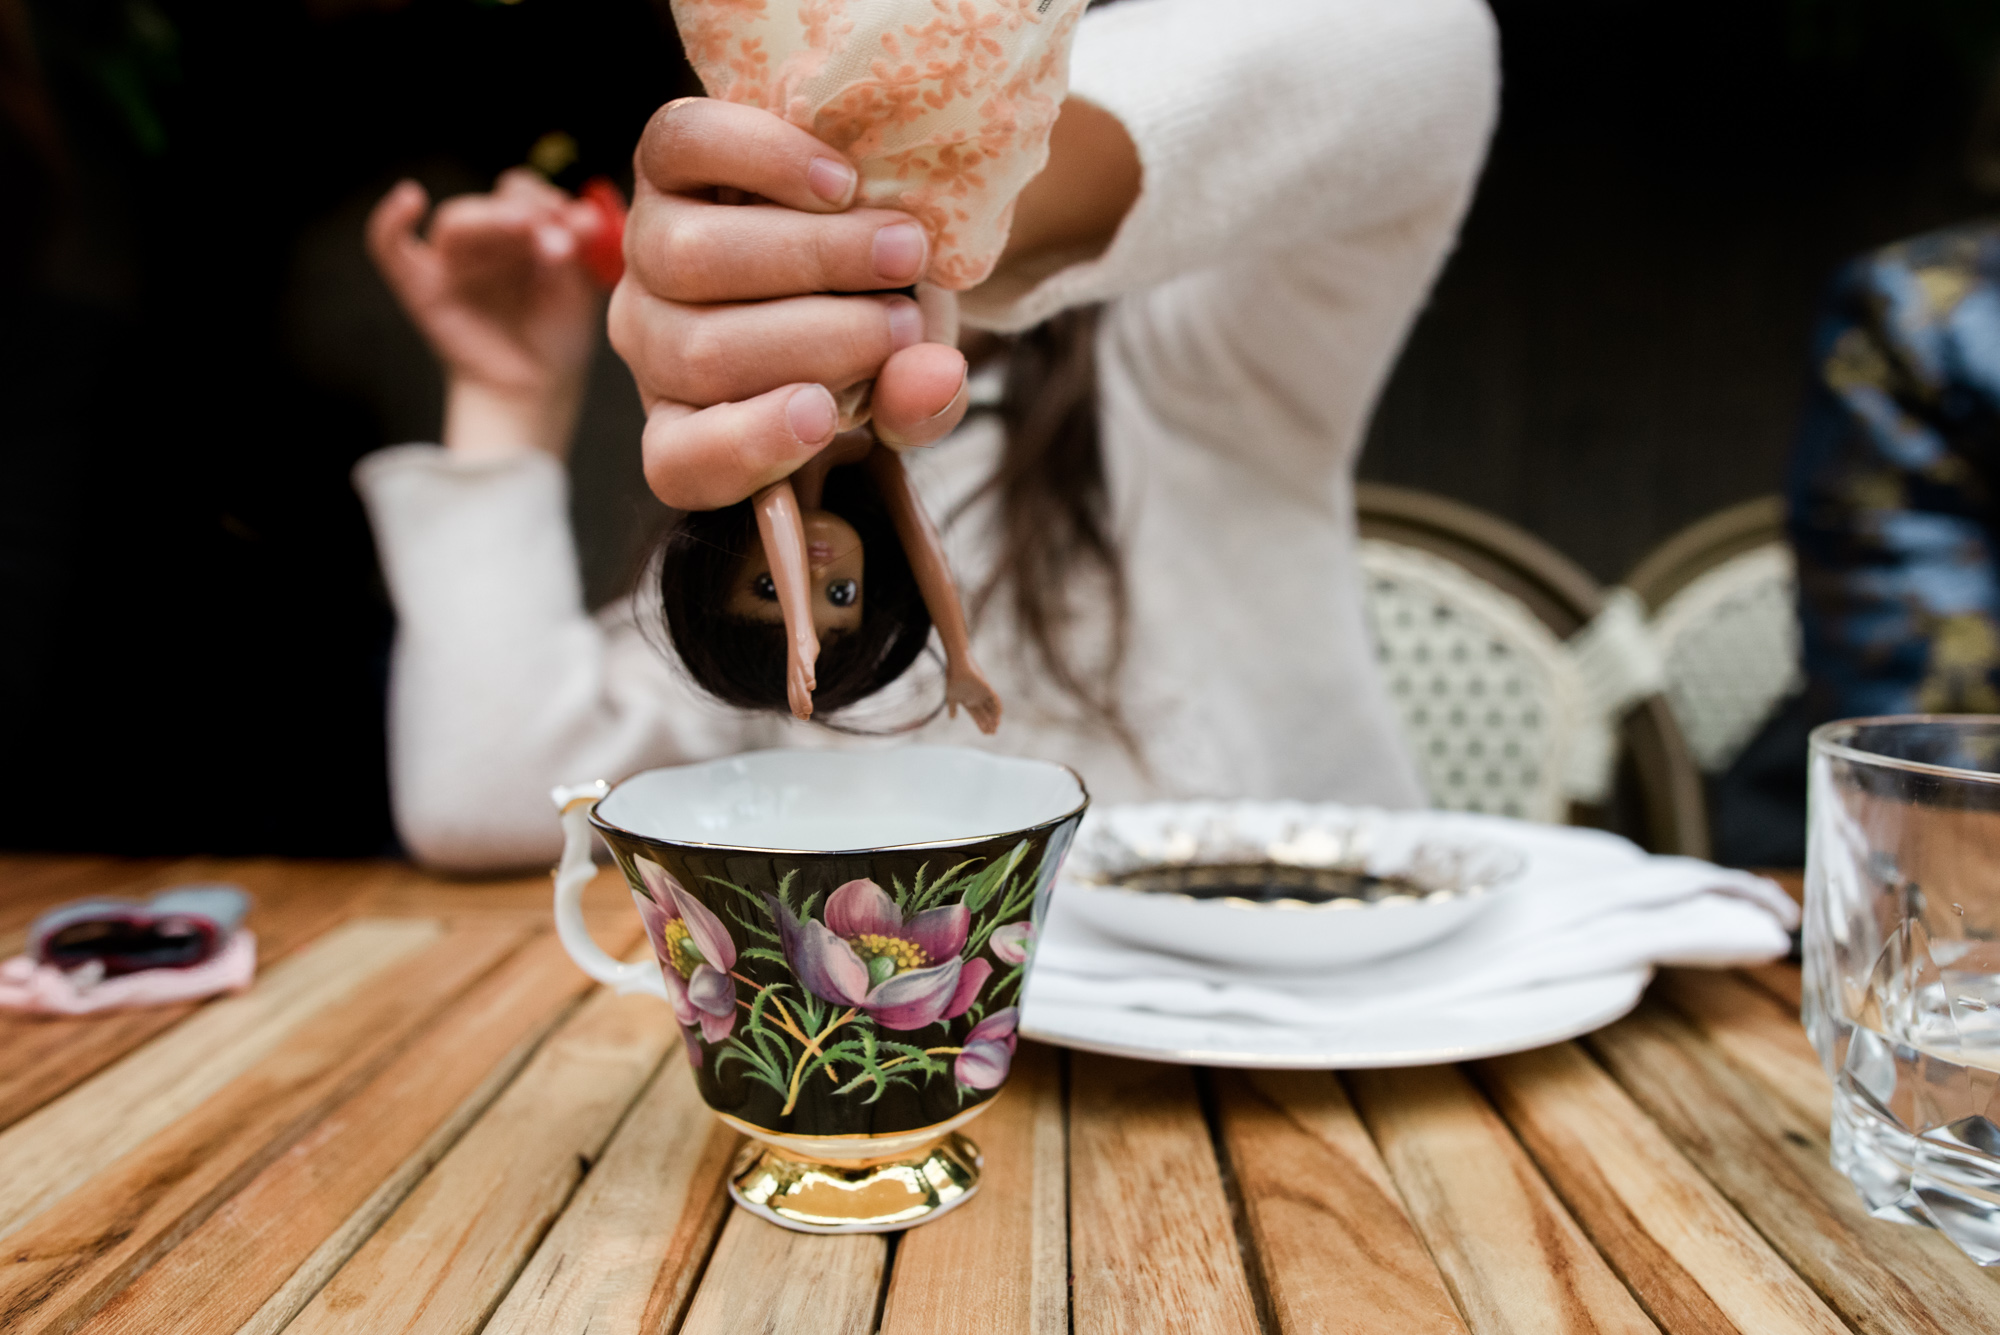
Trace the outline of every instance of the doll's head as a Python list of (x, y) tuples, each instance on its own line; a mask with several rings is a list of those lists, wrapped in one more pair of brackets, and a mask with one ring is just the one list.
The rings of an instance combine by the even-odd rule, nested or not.
[[(805, 512), (814, 622), (821, 641), (813, 699), (816, 719), (869, 697), (901, 676), (924, 650), (932, 625), (900, 539), (864, 467), (835, 467), (826, 478), (821, 510)], [(786, 692), (786, 633), (750, 501), (722, 509), (684, 513), (666, 538), (660, 562), (662, 602), (669, 639), (696, 684), (723, 702), (745, 708), (790, 713)]]

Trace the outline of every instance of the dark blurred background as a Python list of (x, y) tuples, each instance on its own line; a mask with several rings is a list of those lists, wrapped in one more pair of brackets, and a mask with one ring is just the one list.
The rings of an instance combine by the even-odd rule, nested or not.
[(1369, 435), (1362, 476), (1443, 493), (1516, 521), (1609, 583), (1681, 526), (1734, 502), (1777, 490), (1804, 384), (1806, 343), (1822, 291), (1839, 261), (1902, 237), (1993, 212), (2000, 197), (2000, 4), (1992, 0), (1493, 0), (1503, 39), (1503, 110), (1491, 156), (1461, 242), (1393, 377)]
[[(438, 193), (476, 188), (532, 156), (567, 186), (599, 173), (628, 180), (630, 148), (651, 109), (693, 88), (659, 0), (0, 0), (0, 774), (0, 846), (343, 855), (389, 851), (381, 702), (392, 626), (348, 468), (371, 448), (437, 433), (441, 391), (436, 370), (365, 261), (358, 231), (367, 207), (398, 176), (412, 173)], [(1684, 522), (1779, 486), (1817, 293), (1839, 259), (1904, 235), (1989, 212), (2000, 183), (2000, 96), (1993, 91), (2000, 4), (1971, 0), (1497, 0), (1505, 76), (1501, 130), (1464, 238), (1388, 389), (1363, 462), (1363, 475), (1446, 493), (1523, 523), (1608, 581)], [(637, 471), (638, 406), (622, 367), (603, 354), (572, 469), (588, 586), (601, 600), (624, 579), (652, 512)]]
[[(399, 175), (416, 175), (436, 194), (478, 188), (533, 154), (567, 186), (599, 173), (628, 182), (631, 147), (651, 110), (692, 88), (661, 0), (221, 0), (0, 0), (0, 673), (0, 846), (350, 855), (391, 850), (381, 711), (392, 622), (348, 469), (381, 444), (437, 436), (442, 381), (365, 258), (359, 228), (369, 206)], [(607, 593), (640, 519), (639, 412), (630, 381), (608, 351), (601, 359), (574, 472), (594, 590)]]

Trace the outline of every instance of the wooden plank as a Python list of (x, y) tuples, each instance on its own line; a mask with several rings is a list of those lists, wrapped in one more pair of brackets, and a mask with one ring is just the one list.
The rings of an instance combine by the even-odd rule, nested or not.
[(1790, 1007), (1795, 1016), (1801, 1011), (1803, 1003), (1803, 984), (1801, 967), (1794, 964), (1776, 962), (1762, 965), (1746, 966), (1739, 971)]
[(647, 1082), (678, 1039), (671, 1013), (657, 998), (598, 991), (559, 1028), (494, 1104), (376, 1232), (286, 1328), (288, 1335), (395, 1335), (410, 1332), (476, 1332), (487, 1320)]
[(1757, 986), (1726, 973), (1696, 970), (1663, 970), (1655, 985), (1655, 994), (1680, 1012), (1743, 1073), (1789, 1101), (1810, 1120), (1829, 1119), (1833, 1089), (1796, 1013)]
[[(547, 873), (498, 881), (447, 881), (403, 866), (386, 874), (357, 902), (356, 911), (375, 916), (416, 916), (450, 921), (507, 919), (546, 928), (552, 920), (552, 879)], [(617, 869), (606, 867), (586, 887), (581, 900), (584, 914), (593, 931), (605, 933), (605, 941), (637, 919), (627, 881)]]
[(363, 919), (332, 932), (313, 947), (272, 969), (249, 992), (205, 1006), (177, 1027), (0, 1133), (0, 1237), (18, 1228), (81, 1183), (197, 1107), (258, 1062), (307, 1023), (381, 972), (439, 939), (436, 923)]
[(520, 946), (521, 935), (508, 929), (457, 928), (355, 991), (353, 995), (292, 1032), (283, 1044), (194, 1109), (35, 1218), (0, 1246), (0, 1327), (15, 1335), (72, 1331), (377, 1073), (448, 1003)]
[[(173, 1026), (208, 1002), (192, 1002), (179, 1005), (72, 1017), (32, 1017), (0, 1012), (0, 1129), (9, 1126)], [(323, 894), (290, 896), (273, 903), (260, 902), (252, 911), (248, 924), (256, 932), (260, 974), (347, 918), (351, 893), (336, 885)]]
[(1070, 1131), (1071, 1225), (1074, 1329), (1081, 1335), (1103, 1332), (1256, 1332), (1260, 1324), (1234, 1232), (1231, 1208), (1188, 1069), (1080, 1054), (1073, 1058)]
[(196, 1335), (235, 1330), (268, 1308), (273, 1296), (290, 1289), (290, 1304), (275, 1325), (282, 1328), (380, 1223), (520, 1068), (536, 1045), (589, 984), (550, 935), (517, 953), (458, 1000), (406, 1050), (101, 1311), (86, 1329), (93, 1335)]
[(898, 1247), (883, 1315), (882, 1335), (921, 1335), (947, 1329), (958, 1335), (1029, 1331), (1039, 1335), (1063, 1335), (1068, 1331), (1066, 1222), (1063, 1209), (1066, 1149), (1063, 1128), (1059, 1060), (1053, 1049), (1026, 1043), (1016, 1054), (1009, 1084), (992, 1106), (967, 1129), (984, 1156), (978, 1195), (953, 1213), (905, 1233)]
[(1606, 1073), (1571, 1043), (1481, 1062), (1478, 1071), (1487, 1089), (1575, 1218), (1665, 1332), (1739, 1332), (1743, 1335), (1843, 1335), (1847, 1328), (1700, 1174)]
[(1592, 1036), (1590, 1045), (1613, 1075), (1676, 1145), (1846, 1322), (1873, 1335), (1926, 1335), (2000, 1329), (2000, 1288), (1936, 1232), (1870, 1219), (1852, 1185), (1828, 1163), (1827, 1114), (1812, 1118), (1744, 1076), (1687, 1021), (1658, 1002), (1646, 1001), (1630, 1017)]
[(1222, 1129), (1276, 1325), (1284, 1332), (1337, 1332), (1424, 1335), (1466, 1331), (1437, 1268), (1414, 1230), (1377, 1151), (1343, 1091), (1330, 1072), (1217, 1072), (1215, 1078)]
[(1276, 1323), (1283, 1332), (1380, 1332), (1386, 1335), (1465, 1332), (1439, 1271), (1413, 1228), (1377, 1151), (1343, 1091), (1330, 1072), (1295, 1072), (1218, 1072), (1215, 1077), (1222, 1129)]
[(778, 1227), (739, 1209), (732, 1209), (679, 1335), (872, 1335), (888, 1245), (881, 1234), (809, 1235)]
[(1501, 1120), (1458, 1069), (1440, 1066), (1347, 1073), (1348, 1087), (1417, 1228), (1474, 1335), (1504, 1332), (1651, 1332), (1657, 1329), (1565, 1210)]
[(701, 1098), (686, 1062), (670, 1056), (623, 1122), (608, 1147), (484, 1329), (484, 1335), (582, 1335), (586, 1332), (663, 1331), (677, 1329), (730, 1206), (725, 1183), (743, 1138), (718, 1121)]

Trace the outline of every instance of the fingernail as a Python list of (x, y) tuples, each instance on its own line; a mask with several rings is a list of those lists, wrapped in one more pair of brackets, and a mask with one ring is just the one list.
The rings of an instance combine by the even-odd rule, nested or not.
[(857, 174), (853, 168), (842, 162), (830, 158), (820, 157), (814, 159), (808, 167), (807, 176), (809, 186), (815, 194), (832, 204), (845, 205), (852, 195), (857, 183)]
[(912, 281), (919, 275), (925, 256), (926, 243), (923, 231), (913, 223), (894, 223), (878, 230), (873, 241), (872, 260), (877, 276), (886, 281), (899, 284)]
[[(924, 429), (946, 417), (969, 396), (969, 368), (962, 374), (961, 385), (947, 405), (918, 424), (916, 435), (927, 435)], [(936, 443), (941, 437), (933, 436), (928, 439), (920, 440), (890, 431), (877, 422), (876, 427), (878, 438), (885, 444), (899, 450), (925, 447)]]
[(922, 311), (918, 304), (906, 298), (895, 298), (887, 302), (887, 315), (893, 349), (898, 351), (923, 341), (925, 322)]
[(786, 416), (789, 427), (801, 444), (812, 446), (823, 444), (834, 434), (837, 418), (836, 406), (832, 394), (824, 387), (816, 384), (802, 387), (791, 396), (786, 408)]
[(969, 396), (969, 365), (962, 374), (961, 384), (951, 400), (941, 409), (926, 420), (927, 424), (943, 418), (961, 404)]

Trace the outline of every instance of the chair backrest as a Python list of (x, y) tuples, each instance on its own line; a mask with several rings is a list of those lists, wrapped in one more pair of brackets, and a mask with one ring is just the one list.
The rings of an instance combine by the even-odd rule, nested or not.
[(1649, 609), (1649, 623), (1666, 668), (1665, 694), (1696, 761), (1704, 773), (1717, 774), (1727, 769), (1783, 700), (1802, 685), (1795, 564), (1785, 535), (1783, 498), (1772, 495), (1735, 506), (1690, 525), (1638, 563), (1625, 582)]
[[(1378, 655), (1433, 801), (1440, 807), (1618, 827), (1655, 851), (1704, 855), (1709, 845), (1700, 778), (1665, 700), (1654, 694), (1640, 700), (1618, 721), (1595, 715), (1593, 684), (1570, 639), (1594, 625), (1606, 607), (1604, 593), (1585, 572), (1541, 541), (1494, 516), (1427, 493), (1375, 484), (1357, 487), (1361, 555)], [(1574, 802), (1580, 776), (1593, 769), (1592, 740), (1615, 721), (1623, 749), (1616, 792), (1594, 807)]]

